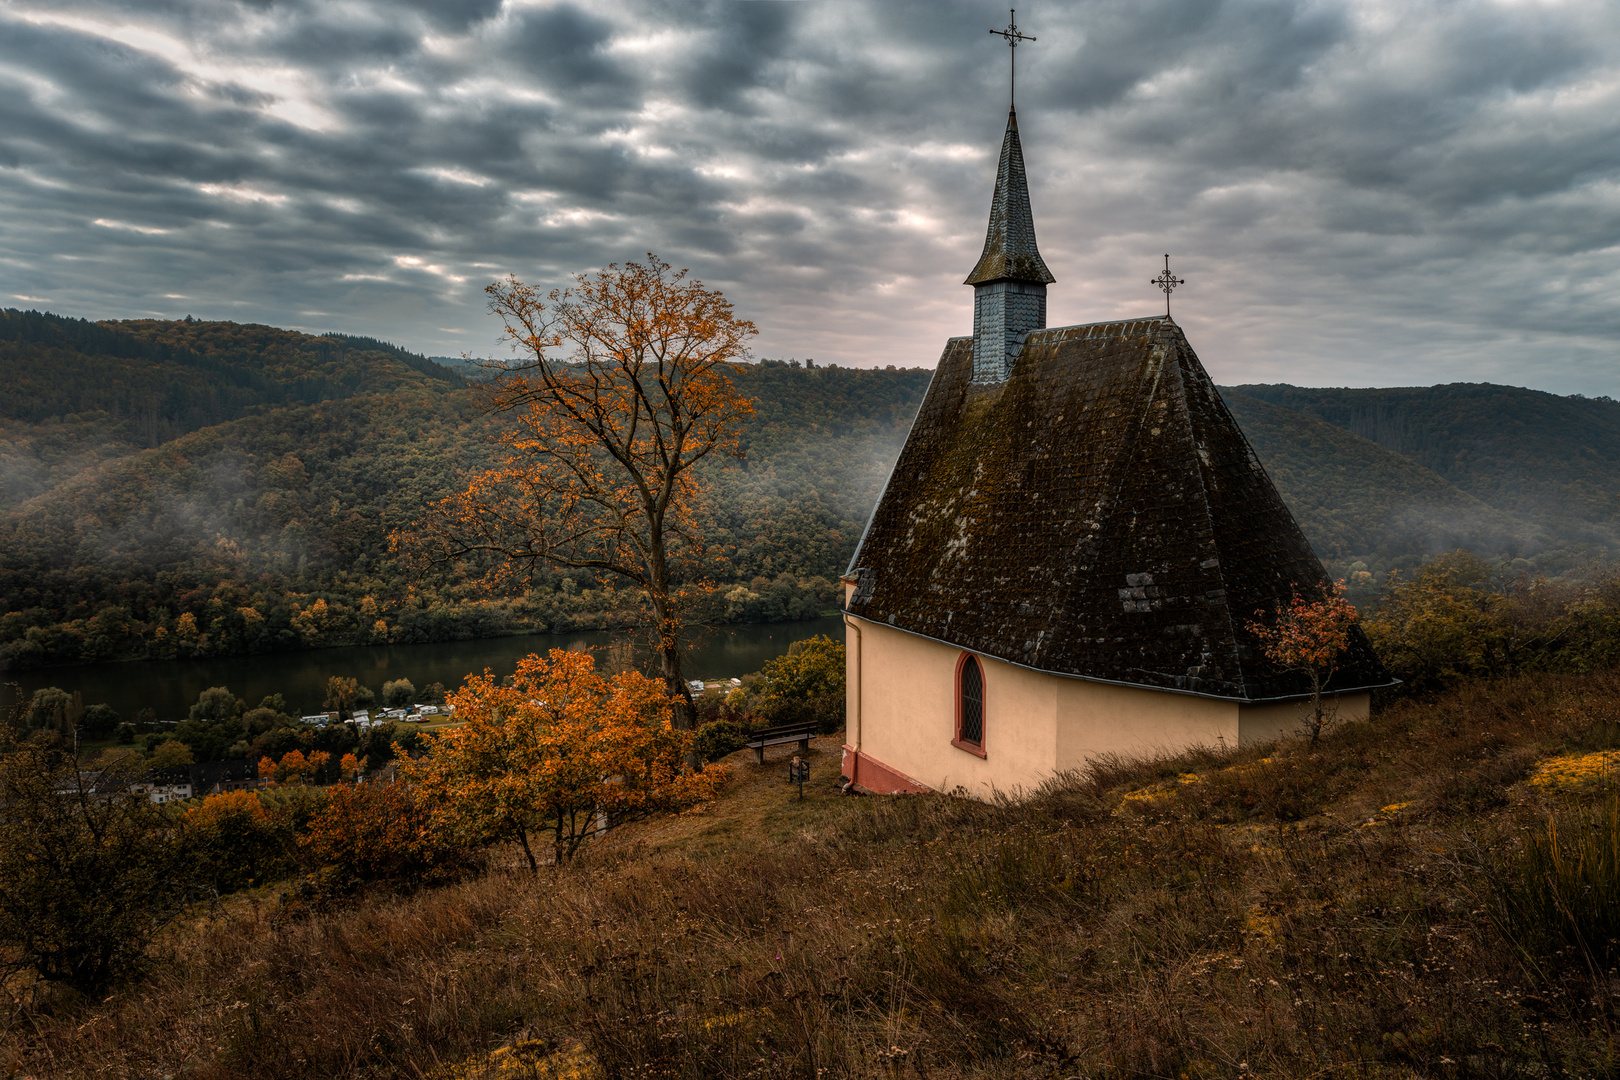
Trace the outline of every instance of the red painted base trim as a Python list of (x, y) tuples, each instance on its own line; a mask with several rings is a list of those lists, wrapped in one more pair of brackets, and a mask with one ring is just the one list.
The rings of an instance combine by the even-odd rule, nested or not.
[(872, 794), (917, 794), (930, 792), (932, 789), (850, 746), (845, 744), (843, 759), (843, 775), (851, 779), (855, 787)]

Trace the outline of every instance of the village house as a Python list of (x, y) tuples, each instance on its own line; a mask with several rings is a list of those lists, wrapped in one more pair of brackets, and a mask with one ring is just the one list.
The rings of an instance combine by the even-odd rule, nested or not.
[[(1306, 674), (1279, 670), (1265, 659), (1248, 624), (1299, 594), (1319, 597), (1331, 583), (1179, 327), (1168, 314), (1047, 329), (1046, 289), (1055, 280), (1038, 252), (1015, 111), (1009, 113), (983, 254), (966, 281), (975, 291), (973, 335), (948, 340), (927, 394), (844, 579), (849, 715), (843, 774), (860, 789), (877, 793), (961, 790), (978, 796), (1031, 789), (1055, 773), (1111, 753), (1132, 755), (1269, 740), (1298, 730), (1310, 689)], [(1368, 716), (1371, 690), (1393, 682), (1358, 629), (1327, 686), (1342, 720)]]
[(193, 796), (193, 790), (190, 781), (143, 780), (129, 785), (129, 790), (136, 794), (145, 795), (150, 803), (157, 804), (190, 800)]

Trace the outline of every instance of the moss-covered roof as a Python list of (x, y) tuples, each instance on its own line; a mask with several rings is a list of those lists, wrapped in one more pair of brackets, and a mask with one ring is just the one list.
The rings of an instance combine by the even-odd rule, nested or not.
[[(1299, 593), (1319, 596), (1328, 583), (1324, 570), (1180, 330), (1168, 317), (1155, 318), (1031, 331), (1005, 383), (972, 383), (972, 338), (952, 338), (851, 566), (858, 585), (848, 607), (852, 614), (1038, 670), (1217, 697), (1264, 701), (1308, 693), (1305, 675), (1280, 671), (1264, 659), (1246, 624)], [(1328, 688), (1343, 691), (1393, 682), (1358, 629)]]

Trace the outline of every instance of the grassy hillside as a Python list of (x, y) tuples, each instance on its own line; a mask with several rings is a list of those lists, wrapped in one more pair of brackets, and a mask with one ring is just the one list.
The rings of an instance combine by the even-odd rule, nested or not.
[(1620, 403), (1608, 398), (1565, 397), (1534, 390), (1488, 384), (1453, 384), (1428, 387), (1376, 389), (1304, 388), (1280, 384), (1235, 387), (1240, 392), (1322, 420), (1374, 442), (1421, 465), (1489, 505), (1554, 531), (1566, 542), (1614, 547), (1620, 535)]
[[(764, 768), (737, 754), (729, 792), (702, 812), (650, 824), (561, 869), (501, 869), (460, 884), (318, 912), (273, 886), (200, 911), (160, 943), (150, 975), (101, 1001), (49, 997), (13, 1021), (0, 1045), (0, 1071), (41, 1076), (339, 1077), (918, 1077), (935, 1079), (1071, 1077), (1516, 1077), (1613, 1075), (1613, 989), (1620, 873), (1607, 857), (1620, 834), (1608, 749), (1616, 744), (1620, 686), (1610, 677), (1542, 676), (1461, 688), (1331, 733), (1314, 754), (1301, 742), (1102, 765), (1058, 780), (1017, 806), (941, 797), (837, 798), (838, 741), (817, 741), (805, 802), (791, 801), (780, 751)], [(1580, 844), (1595, 854), (1575, 870)]]

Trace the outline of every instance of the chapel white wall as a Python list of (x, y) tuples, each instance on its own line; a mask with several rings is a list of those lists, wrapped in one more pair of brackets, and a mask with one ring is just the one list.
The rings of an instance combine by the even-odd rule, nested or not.
[[(956, 672), (962, 649), (879, 624), (848, 618), (849, 740), (853, 748), (915, 781), (939, 791), (961, 790), (978, 797), (1032, 790), (1058, 770), (1080, 768), (1104, 754), (1134, 757), (1179, 753), (1195, 745), (1236, 747), (1297, 734), (1307, 705), (1296, 702), (1259, 705), (1080, 680), (1037, 672), (980, 655), (985, 681), (985, 758), (953, 745), (956, 719)], [(1363, 693), (1339, 698), (1336, 723), (1368, 717), (1371, 696)]]

